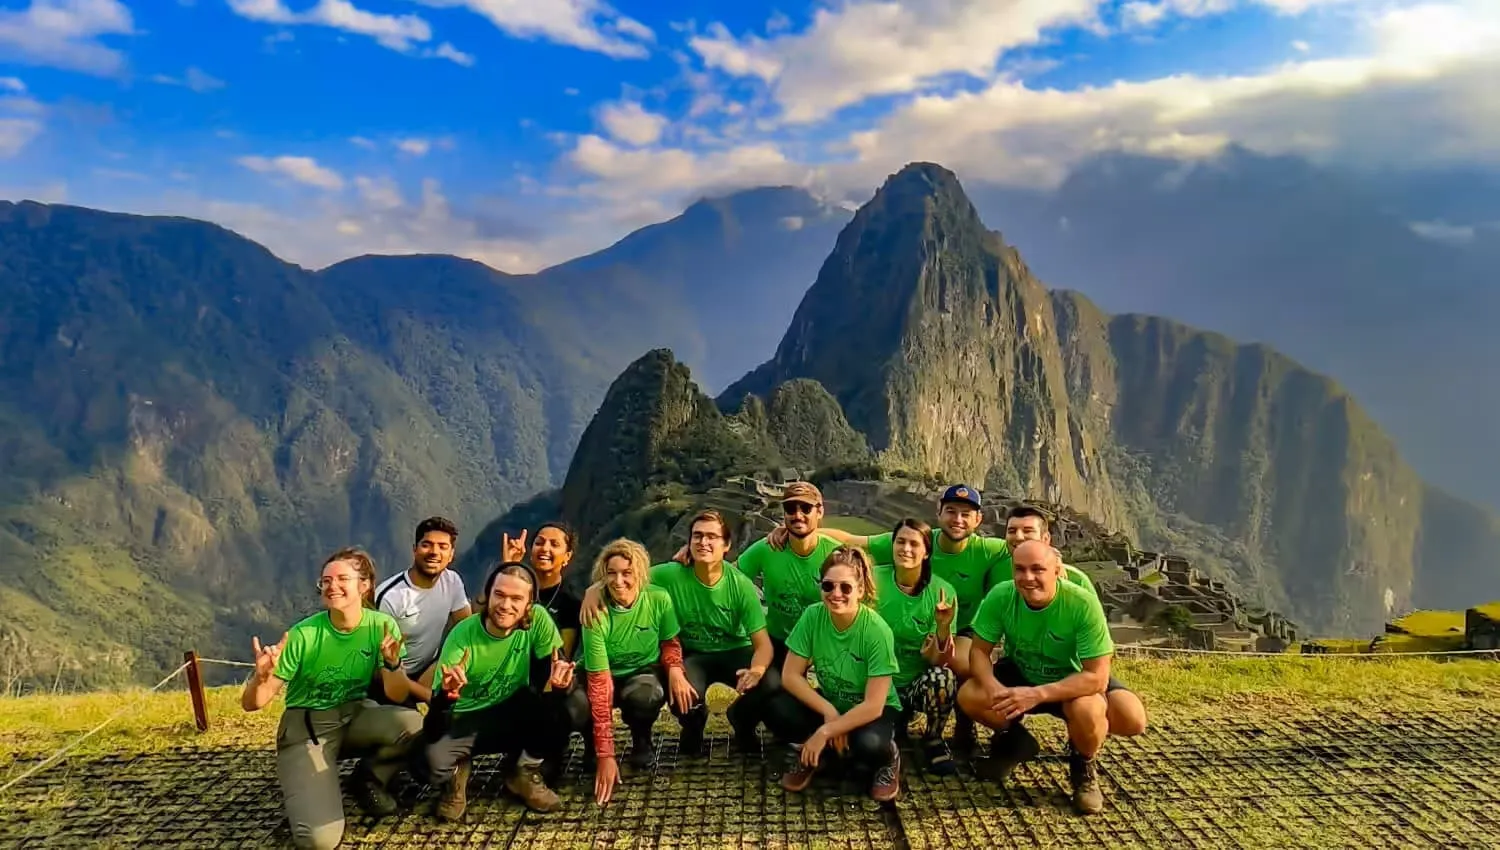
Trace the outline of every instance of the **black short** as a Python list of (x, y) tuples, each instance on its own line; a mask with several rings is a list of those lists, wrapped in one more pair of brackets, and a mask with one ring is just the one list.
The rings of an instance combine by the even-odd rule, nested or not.
[(975, 634), (972, 624), (958, 629), (955, 633), (955, 638), (973, 638)]
[[(1010, 658), (1002, 658), (994, 664), (994, 673), (997, 680), (1006, 687), (1034, 687), (1034, 683), (1028, 680), (1016, 664)], [(1041, 703), (1026, 713), (1028, 714), (1047, 713), (1060, 718), (1064, 717), (1061, 703)], [(1106, 694), (1115, 691), (1129, 691), (1126, 687), (1111, 675), (1107, 683)]]

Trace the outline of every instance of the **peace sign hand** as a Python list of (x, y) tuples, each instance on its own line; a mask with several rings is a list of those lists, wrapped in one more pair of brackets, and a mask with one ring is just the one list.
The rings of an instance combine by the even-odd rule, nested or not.
[(524, 561), (527, 551), (526, 544), (528, 531), (523, 529), (517, 538), (513, 538), (508, 534), (502, 534), (501, 550), (503, 563)]
[(955, 600), (949, 599), (945, 588), (939, 588), (939, 595), (934, 610), (935, 620), (940, 626), (951, 627), (955, 614)]
[(462, 689), (467, 683), (466, 669), (470, 659), (470, 649), (466, 646), (457, 665), (449, 666), (440, 666), (441, 675), (440, 686), (450, 701), (457, 702)]
[(258, 681), (264, 682), (270, 679), (277, 665), (284, 645), (288, 636), (284, 632), (281, 642), (263, 647), (257, 635), (252, 637), (252, 648), (255, 661), (255, 676)]
[(406, 639), (404, 634), (398, 634), (394, 639), (390, 632), (390, 628), (387, 623), (383, 628), (383, 635), (380, 647), (380, 651), (387, 667), (394, 667), (400, 664), (401, 658), (401, 651), (405, 645)]

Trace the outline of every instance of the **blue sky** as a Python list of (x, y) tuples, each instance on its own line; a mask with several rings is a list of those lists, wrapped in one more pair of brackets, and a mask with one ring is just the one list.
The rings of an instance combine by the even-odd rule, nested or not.
[(635, 227), (669, 217), (698, 195), (769, 183), (803, 184), (832, 200), (865, 200), (884, 176), (912, 159), (935, 159), (967, 179), (1049, 186), (1082, 158), (1113, 148), (1201, 158), (1232, 142), (1271, 152), (1371, 165), (1496, 163), (1500, 120), (1474, 104), (1500, 69), (1500, 12), (1485, 0), (1126, 0), (845, 0), (838, 3), (520, 0), (0, 0), (0, 196), (210, 218), (263, 242), (284, 257), (313, 267), (363, 252), (448, 251), (521, 272), (602, 247)]

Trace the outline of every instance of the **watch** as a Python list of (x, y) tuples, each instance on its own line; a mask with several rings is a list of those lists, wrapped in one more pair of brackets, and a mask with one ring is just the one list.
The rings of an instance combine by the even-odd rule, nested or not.
[(401, 669), (401, 665), (399, 661), (394, 665), (386, 661), (382, 656), (382, 662), (386, 670), (391, 672), (395, 672)]

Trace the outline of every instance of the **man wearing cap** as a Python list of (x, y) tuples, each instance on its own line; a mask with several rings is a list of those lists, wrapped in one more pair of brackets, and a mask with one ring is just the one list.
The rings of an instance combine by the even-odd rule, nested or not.
[[(983, 521), (981, 493), (971, 486), (958, 484), (946, 488), (938, 503), (938, 528), (933, 530), (933, 545), (930, 558), (932, 574), (946, 580), (955, 590), (958, 605), (953, 625), (955, 631), (954, 670), (960, 680), (967, 679), (972, 616), (989, 589), (1011, 578), (1012, 565), (1009, 547), (1004, 539), (981, 536), (976, 533)], [(853, 535), (838, 529), (825, 529), (820, 532), (844, 544), (865, 548), (877, 565), (894, 563), (892, 533), (869, 536)], [(963, 750), (973, 746), (973, 723), (967, 716), (959, 714), (954, 742), (955, 749)], [(790, 532), (777, 529), (765, 542), (774, 548), (781, 546)]]
[[(833, 537), (819, 534), (824, 509), (821, 491), (810, 482), (796, 481), (785, 485), (781, 501), (786, 539), (779, 548), (773, 548), (764, 537), (747, 548), (736, 563), (737, 568), (753, 581), (759, 580), (767, 609), (766, 623), (773, 647), (773, 661), (763, 677), (761, 687), (768, 697), (781, 689), (780, 673), (787, 654), (786, 639), (807, 607), (822, 602), (819, 586), (822, 562), (841, 544)], [(747, 742), (760, 718), (735, 716), (731, 708), (731, 720), (737, 736)]]

